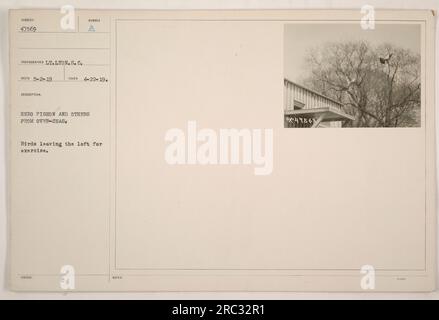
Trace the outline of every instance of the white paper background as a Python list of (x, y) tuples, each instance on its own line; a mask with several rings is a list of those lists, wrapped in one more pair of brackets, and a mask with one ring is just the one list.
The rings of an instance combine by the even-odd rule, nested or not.
[[(360, 9), (362, 5), (367, 4), (384, 9), (433, 9), (439, 12), (439, 2), (435, 0), (368, 0), (308, 0), (255, 0), (251, 1), (239, 0), (171, 0), (167, 1), (159, 0), (114, 0), (110, 1), (86, 0), (54, 1), (44, 0), (3, 0), (0, 6), (0, 33), (1, 37), (0, 92), (1, 109), (0, 114), (0, 252), (0, 299), (141, 299), (305, 299), (309, 298), (318, 299), (341, 299), (345, 298), (354, 299), (383, 299), (388, 298), (405, 299), (409, 298), (418, 299), (439, 299), (439, 291), (423, 294), (389, 294), (367, 293), (348, 294), (338, 293), (209, 293), (74, 293), (65, 294), (59, 293), (19, 293), (9, 292), (6, 287), (7, 271), (7, 229), (6, 176), (7, 172), (6, 161), (7, 132), (8, 80), (8, 9), (36, 7), (43, 8), (56, 8), (69, 3), (77, 8), (102, 9), (344, 9)], [(436, 49), (439, 42), (439, 28), (436, 24)], [(438, 79), (439, 63), (436, 63), (436, 79)], [(438, 101), (439, 86), (436, 86), (436, 101)], [(436, 61), (439, 61), (438, 49), (436, 51)], [(439, 115), (435, 115), (438, 124)], [(439, 134), (436, 133), (437, 141), (439, 140)]]

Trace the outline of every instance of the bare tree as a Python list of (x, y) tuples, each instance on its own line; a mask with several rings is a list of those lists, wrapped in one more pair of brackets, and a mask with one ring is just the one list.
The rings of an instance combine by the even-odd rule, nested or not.
[(420, 125), (420, 57), (405, 49), (396, 47), (390, 44), (385, 44), (375, 47), (363, 41), (356, 42), (330, 43), (310, 50), (306, 62), (310, 75), (305, 81), (306, 85), (319, 92), (341, 102), (344, 106), (345, 112), (355, 116), (355, 120), (345, 126), (362, 127), (407, 127)]

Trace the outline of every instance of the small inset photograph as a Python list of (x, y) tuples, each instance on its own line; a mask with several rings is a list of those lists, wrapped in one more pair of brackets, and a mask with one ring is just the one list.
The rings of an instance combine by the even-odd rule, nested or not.
[(314, 24), (286, 24), (284, 28), (284, 128), (292, 128), (391, 127), (421, 127), (421, 28), (419, 24), (375, 24), (375, 29), (363, 29), (360, 23), (347, 23)]

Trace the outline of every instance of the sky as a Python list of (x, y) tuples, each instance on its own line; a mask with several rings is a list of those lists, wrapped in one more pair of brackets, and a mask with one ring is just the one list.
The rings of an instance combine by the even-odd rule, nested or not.
[(387, 42), (397, 46), (412, 50), (413, 53), (419, 54), (421, 49), (421, 42), (420, 38), (421, 28), (419, 24), (381, 24), (375, 23), (375, 30), (362, 30), (360, 23), (338, 24), (319, 24), (314, 23), (310, 24), (289, 24), (285, 26), (284, 39), (284, 72), (285, 77), (300, 84), (302, 79), (307, 76), (307, 71), (304, 65), (304, 58), (307, 53), (308, 48), (322, 45), (327, 42), (342, 42), (352, 40), (365, 40), (374, 45), (378, 45)]

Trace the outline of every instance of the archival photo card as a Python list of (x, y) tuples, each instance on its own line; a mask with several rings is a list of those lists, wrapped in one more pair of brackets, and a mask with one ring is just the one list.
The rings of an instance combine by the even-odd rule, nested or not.
[[(435, 289), (436, 261), (436, 240), (434, 27), (435, 17), (431, 11), (410, 11), (378, 10), (365, 21), (361, 10), (227, 10), (223, 11), (53, 10), (16, 9), (10, 11), (10, 130), (9, 135), (10, 289), (17, 291), (338, 291), (376, 292), (429, 291)], [(297, 128), (333, 128), (326, 130), (293, 130)]]

